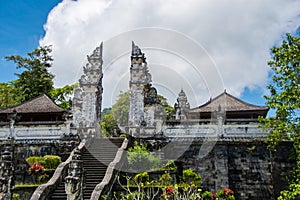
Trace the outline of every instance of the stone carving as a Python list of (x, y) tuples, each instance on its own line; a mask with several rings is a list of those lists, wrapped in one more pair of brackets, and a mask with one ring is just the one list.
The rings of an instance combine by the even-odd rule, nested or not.
[(13, 184), (13, 172), (14, 170), (12, 160), (12, 149), (8, 146), (6, 146), (3, 153), (2, 152), (0, 167), (0, 200), (10, 200), (12, 197), (12, 191), (11, 191)]
[(93, 55), (88, 56), (87, 54), (87, 59), (90, 64), (92, 64), (92, 66), (98, 65), (102, 64), (102, 55), (103, 47), (103, 43), (101, 43), (101, 45), (94, 50), (92, 54)]
[(179, 94), (178, 93), (177, 104), (176, 102), (174, 106), (175, 108), (175, 113), (176, 111), (175, 118), (176, 120), (185, 119), (187, 119), (187, 112), (190, 108), (190, 105), (187, 99), (187, 97), (184, 91), (183, 90), (182, 88)]
[(134, 60), (134, 64), (137, 63), (145, 63), (146, 61), (146, 57), (145, 59), (144, 52), (143, 54), (141, 50), (132, 40), (132, 56), (130, 57), (135, 58), (137, 59), (132, 59), (133, 62)]
[(67, 199), (70, 200), (82, 200), (83, 198), (82, 190), (83, 188), (83, 163), (81, 159), (80, 150), (78, 149), (77, 148), (74, 152), (72, 159), (72, 160), (69, 164), (68, 172), (68, 176), (65, 179), (65, 190), (67, 195)]
[(158, 98), (157, 91), (154, 87), (151, 87), (151, 84), (147, 84), (144, 88), (144, 104), (146, 105), (150, 105), (159, 104), (160, 102)]
[(132, 42), (132, 53), (131, 57), (130, 78), (130, 99), (129, 122), (129, 133), (135, 136), (140, 136), (151, 137), (157, 133), (161, 131), (162, 122), (165, 117), (164, 109), (161, 107), (159, 99), (157, 94), (157, 90), (151, 85), (151, 75), (147, 66), (146, 58), (144, 54), (139, 47)]
[(141, 124), (144, 120), (144, 86), (148, 84), (150, 84), (151, 78), (150, 79), (151, 76), (148, 71), (146, 59), (140, 48), (132, 42), (131, 68), (130, 69), (130, 99), (129, 122), (129, 126), (140, 126)]
[(92, 54), (87, 56), (88, 63), (83, 67), (84, 73), (79, 80), (79, 88), (75, 89), (73, 101), (73, 122), (79, 133), (83, 137), (99, 135), (98, 131), (96, 130), (96, 126), (100, 121), (102, 97), (103, 88), (102, 87), (102, 76), (103, 78), (102, 69), (102, 62), (103, 64), (102, 56), (103, 42), (101, 45), (94, 50)]

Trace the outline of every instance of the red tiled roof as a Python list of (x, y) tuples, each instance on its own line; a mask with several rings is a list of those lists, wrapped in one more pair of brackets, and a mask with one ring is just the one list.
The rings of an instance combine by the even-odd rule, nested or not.
[(265, 106), (258, 106), (251, 104), (245, 102), (229, 94), (225, 92), (216, 97), (212, 99), (206, 103), (198, 107), (194, 108), (190, 110), (190, 113), (203, 112), (211, 112), (219, 109), (219, 105), (221, 108), (221, 110), (228, 111), (267, 111), (269, 108)]
[(37, 97), (33, 99), (16, 106), (12, 107), (2, 110), (0, 110), (0, 113), (13, 113), (15, 109), (17, 112), (18, 113), (51, 113), (64, 112), (65, 110), (56, 105), (47, 95), (43, 94), (43, 95)]

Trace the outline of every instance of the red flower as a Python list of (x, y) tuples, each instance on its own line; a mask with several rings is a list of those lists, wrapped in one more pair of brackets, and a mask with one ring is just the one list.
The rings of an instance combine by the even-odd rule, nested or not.
[(35, 172), (36, 173), (43, 172), (44, 171), (44, 167), (40, 164), (34, 163), (29, 169), (30, 172)]
[(166, 192), (171, 193), (173, 192), (173, 188), (172, 187), (168, 187), (164, 190), (166, 190)]
[(218, 197), (217, 196), (216, 193), (213, 193), (212, 196), (214, 198)]
[(224, 188), (223, 191), (226, 196), (229, 196), (234, 194), (234, 193), (231, 189), (227, 188)]

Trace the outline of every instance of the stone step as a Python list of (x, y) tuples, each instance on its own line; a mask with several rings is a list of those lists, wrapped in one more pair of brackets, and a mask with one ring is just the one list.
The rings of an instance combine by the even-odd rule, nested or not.
[[(83, 190), (83, 199), (86, 200), (90, 199), (90, 197), (96, 185), (99, 184), (105, 175), (108, 164), (113, 160), (119, 147), (120, 147), (124, 139), (94, 139), (90, 144), (90, 146), (83, 151), (81, 158), (83, 162), (83, 167), (85, 171), (85, 187)], [(67, 199), (67, 195), (65, 193), (64, 183), (61, 183), (57, 188), (50, 199), (55, 200), (63, 200)]]

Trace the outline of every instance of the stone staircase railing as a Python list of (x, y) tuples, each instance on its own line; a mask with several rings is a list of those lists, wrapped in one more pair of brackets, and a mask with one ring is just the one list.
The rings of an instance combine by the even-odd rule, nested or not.
[(76, 149), (78, 149), (81, 151), (85, 145), (86, 141), (84, 139), (71, 153), (67, 160), (59, 165), (55, 171), (51, 179), (46, 183), (39, 186), (35, 191), (32, 196), (30, 200), (45, 200), (49, 199), (50, 194), (54, 191), (55, 188), (59, 185), (63, 178), (65, 178), (65, 177), (67, 173), (69, 164), (72, 160), (73, 155)]
[[(124, 158), (125, 150), (128, 146), (128, 139), (125, 138), (123, 142), (121, 147), (118, 150), (114, 159), (109, 165), (107, 169), (106, 173), (101, 183), (98, 184), (93, 191), (92, 196), (91, 194), (91, 199), (96, 200), (97, 200), (101, 199), (101, 195), (107, 194), (111, 194), (111, 192), (110, 192), (113, 186), (115, 179), (116, 174), (119, 168), (120, 170), (123, 163), (122, 160)], [(107, 199), (112, 199), (109, 197), (107, 197)]]

